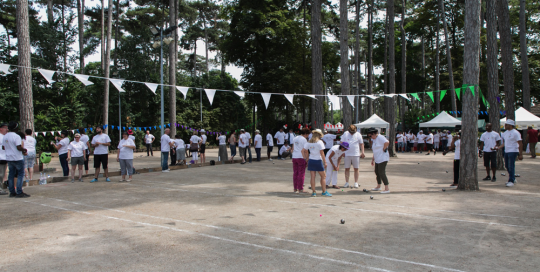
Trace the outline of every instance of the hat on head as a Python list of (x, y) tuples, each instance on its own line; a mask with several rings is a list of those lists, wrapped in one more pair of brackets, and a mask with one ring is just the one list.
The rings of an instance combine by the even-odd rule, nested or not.
[(370, 127), (367, 131), (367, 135), (368, 134), (378, 133), (378, 130), (372, 127), (371, 129)]
[(347, 151), (349, 148), (349, 143), (347, 142), (344, 142), (340, 143), (340, 146), (346, 149)]
[(6, 126), (7, 128), (8, 124), (6, 123), (0, 123), (0, 128)]
[(9, 130), (13, 130), (17, 128), (19, 124), (17, 122), (13, 121), (12, 121), (8, 124), (8, 128)]
[(78, 133), (77, 133), (73, 136), (75, 137), (79, 137), (82, 136)]
[(256, 130), (255, 133), (260, 133), (260, 131), (258, 130)]
[(128, 135), (132, 135), (133, 133), (132, 129), (130, 129), (127, 131)]
[(205, 133), (205, 130), (203, 129), (200, 130), (201, 133)]
[(515, 126), (515, 121), (511, 119), (507, 119), (505, 123), (505, 124), (513, 126)]
[(245, 132), (245, 129), (240, 129), (241, 132)]

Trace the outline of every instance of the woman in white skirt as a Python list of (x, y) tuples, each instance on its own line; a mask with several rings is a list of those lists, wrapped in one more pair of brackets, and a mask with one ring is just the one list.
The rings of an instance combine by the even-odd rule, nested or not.
[(315, 183), (316, 175), (318, 172), (320, 176), (320, 183), (323, 191), (322, 196), (332, 197), (333, 196), (326, 191), (325, 174), (325, 169), (327, 165), (324, 153), (325, 146), (322, 140), (320, 140), (323, 136), (322, 130), (317, 129), (312, 132), (312, 137), (307, 144), (304, 144), (303, 152), (305, 158), (309, 150), (308, 171), (310, 171), (311, 177), (311, 181), (312, 197), (316, 197)]

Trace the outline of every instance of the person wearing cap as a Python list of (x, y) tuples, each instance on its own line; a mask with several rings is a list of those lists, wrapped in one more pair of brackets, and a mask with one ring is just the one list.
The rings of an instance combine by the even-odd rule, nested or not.
[(295, 137), (293, 140), (293, 144), (292, 148), (293, 152), (292, 154), (293, 170), (293, 181), (294, 193), (308, 193), (304, 189), (305, 172), (308, 159), (309, 158), (307, 152), (304, 153), (304, 147), (307, 143), (307, 138), (310, 134), (310, 130), (308, 128), (304, 128), (300, 131), (300, 135)]
[(89, 164), (89, 155), (91, 150), (90, 141), (88, 135), (85, 134), (85, 128), (82, 127), (78, 129), (78, 130), (81, 136), (80, 139), (81, 143), (82, 141), (86, 146), (87, 148), (85, 149), (84, 164), (85, 174), (88, 174), (89, 167), (88, 162)]
[(326, 131), (325, 130), (325, 134), (322, 138), (322, 140), (325, 144), (325, 148), (324, 152), (325, 156), (326, 156), (328, 152), (334, 145), (334, 140), (335, 140), (337, 136), (334, 134), (329, 133)]
[(227, 139), (226, 135), (222, 135), (221, 133), (217, 133), (216, 140), (219, 144), (218, 159), (223, 162), (224, 161), (228, 160), (227, 148), (226, 143), (227, 143)]
[(198, 160), (198, 151), (202, 140), (198, 135), (197, 131), (195, 129), (190, 139), (190, 151), (192, 155), (192, 164), (196, 164)]
[(153, 157), (152, 143), (154, 142), (155, 138), (150, 132), (151, 131), (147, 130), (144, 138), (146, 147), (147, 149), (147, 156), (150, 156), (150, 153)]
[[(120, 141), (118, 147), (117, 160), (120, 164), (122, 177), (120, 181), (125, 181), (131, 182), (133, 173), (133, 152), (136, 147), (135, 142), (128, 137), (128, 132), (123, 131), (123, 139)], [(128, 179), (126, 180), (126, 174), (128, 175)]]
[[(6, 123), (1, 123), (0, 126), (0, 182), (4, 183), (3, 182), (6, 175), (7, 166), (8, 164), (6, 158), (6, 153), (5, 149), (3, 145), (4, 143), (3, 139), (4, 137), (8, 132), (8, 124)], [(7, 193), (0, 186), (0, 195), (6, 195)]]
[(201, 136), (200, 135), (201, 140), (200, 149), (200, 153), (201, 165), (205, 163), (205, 158), (206, 160), (205, 153), (207, 138), (206, 131), (203, 129), (200, 130)]
[(326, 177), (325, 172), (325, 168), (327, 167), (327, 163), (324, 154), (324, 150), (325, 146), (322, 140), (319, 140), (323, 137), (322, 130), (317, 129), (312, 132), (312, 138), (304, 145), (303, 150), (304, 157), (308, 156), (308, 171), (310, 171), (311, 178), (310, 182), (312, 191), (312, 197), (316, 197), (316, 190), (315, 184), (316, 174), (319, 173), (320, 177), (320, 181), (322, 192), (323, 190), (322, 196), (332, 197), (332, 195), (326, 191), (326, 186), (325, 181)]
[[(487, 176), (482, 180), (487, 181), (491, 180), (492, 182), (496, 182), (497, 158), (497, 151), (501, 143), (501, 139), (500, 135), (496, 132), (492, 131), (492, 124), (487, 122), (486, 127), (486, 132), (483, 133), (480, 138), (479, 152), (479, 156), (484, 158), (484, 165), (486, 168)], [(490, 173), (490, 169), (493, 174), (493, 178), (491, 178)]]
[(351, 165), (354, 169), (354, 187), (357, 188), (359, 187), (358, 181), (359, 175), (359, 168), (360, 158), (365, 158), (364, 149), (364, 144), (362, 136), (358, 131), (357, 133), (357, 127), (354, 125), (350, 125), (347, 130), (341, 137), (341, 141), (349, 143), (349, 149), (345, 153), (345, 159), (344, 163), (345, 169), (345, 178), (346, 182), (344, 188), (349, 188), (349, 181), (350, 171)]
[(175, 156), (175, 164), (177, 163), (181, 165), (185, 165), (186, 164), (186, 160), (185, 149), (186, 145), (183, 139), (181, 139), (181, 135), (180, 134), (176, 134), (175, 136), (174, 145), (176, 158)]
[(70, 144), (70, 140), (68, 136), (68, 132), (64, 129), (61, 133), (60, 137), (55, 136), (55, 139), (56, 143), (52, 142), (51, 143), (55, 148), (58, 152), (59, 158), (60, 163), (63, 170), (63, 176), (67, 177), (68, 175), (69, 177), (69, 166), (67, 158), (68, 156), (68, 145)]
[(276, 140), (276, 144), (278, 151), (278, 159), (282, 160), (282, 158), (280, 154), (279, 153), (279, 149), (280, 151), (282, 146), (283, 146), (285, 138), (285, 133), (282, 131), (285, 129), (281, 128), (280, 129), (277, 133), (276, 133), (274, 137)]
[(515, 185), (516, 182), (515, 177), (515, 163), (516, 159), (523, 160), (522, 152), (523, 151), (521, 134), (515, 129), (515, 121), (511, 119), (507, 119), (505, 125), (506, 130), (502, 135), (503, 143), (497, 149), (505, 147), (504, 158), (505, 166), (508, 172), (508, 181), (506, 184), (507, 187), (511, 187)]
[(34, 165), (36, 157), (36, 146), (37, 142), (35, 138), (33, 137), (33, 133), (31, 129), (26, 129), (25, 132), (25, 137), (23, 140), (24, 146), (27, 150), (27, 154), (24, 158), (25, 162), (26, 180), (28, 183), (28, 181), (33, 179)]
[(261, 157), (262, 141), (262, 137), (259, 130), (256, 130), (255, 133), (256, 134), (254, 138), (254, 142), (255, 150), (257, 158), (257, 161), (261, 161)]
[(267, 145), (267, 156), (269, 161), (272, 161), (271, 154), (273, 150), (274, 143), (272, 135), (269, 131), (266, 137)]
[(326, 161), (330, 163), (326, 169), (326, 188), (330, 188), (330, 184), (332, 184), (332, 188), (339, 189), (341, 188), (337, 184), (337, 180), (339, 169), (340, 164), (343, 157), (345, 157), (345, 153), (349, 148), (349, 144), (346, 142), (341, 142), (339, 145), (335, 145), (327, 152), (326, 157)]
[[(8, 180), (9, 189), (10, 193), (9, 197), (16, 197), (20, 198), (31, 197), (22, 191), (25, 170), (24, 169), (24, 159), (23, 155), (27, 155), (27, 151), (28, 150), (24, 149), (22, 140), (21, 136), (17, 133), (18, 129), (18, 122), (10, 122), (8, 126), (9, 132), (4, 136), (2, 141), (6, 156), (6, 160), (8, 164), (9, 171)], [(14, 178), (17, 173), (17, 181), (16, 188), (15, 190)]]
[(103, 132), (103, 128), (99, 125), (96, 129), (96, 135), (92, 139), (91, 144), (94, 149), (94, 165), (95, 171), (94, 178), (89, 182), (98, 182), (98, 179), (100, 171), (100, 164), (104, 171), (104, 175), (106, 179), (106, 182), (110, 182), (108, 175), (108, 148), (111, 144), (111, 140), (109, 136)]
[(246, 147), (247, 147), (249, 143), (249, 139), (245, 133), (245, 131), (246, 130), (242, 129), (240, 131), (239, 141), (238, 139), (239, 152), (242, 160), (241, 164), (245, 164), (246, 162)]
[(71, 159), (71, 167), (72, 165), (71, 174), (71, 181), (73, 184), (74, 180), (75, 171), (78, 165), (79, 173), (79, 177), (78, 181), (83, 182), (82, 178), (82, 174), (84, 162), (84, 158), (85, 152), (88, 146), (80, 140), (81, 136), (78, 132), (74, 136), (74, 140), (67, 147), (68, 152), (67, 155), (67, 159), (68, 163)]
[[(372, 191), (379, 191), (383, 194), (390, 193), (388, 179), (386, 175), (386, 167), (389, 160), (389, 155), (388, 148), (390, 143), (387, 138), (379, 134), (377, 129), (373, 128), (369, 128), (367, 132), (368, 136), (372, 139), (372, 145), (373, 157), (371, 163), (371, 165), (375, 167), (375, 171), (377, 183), (377, 187), (373, 188)], [(381, 182), (385, 184), (385, 190), (381, 191)]]

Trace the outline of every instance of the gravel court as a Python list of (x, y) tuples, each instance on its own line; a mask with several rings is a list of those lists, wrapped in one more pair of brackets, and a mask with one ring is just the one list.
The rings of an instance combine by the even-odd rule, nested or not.
[[(94, 263), (98, 269), (127, 270), (145, 270), (154, 265), (160, 270), (169, 270), (174, 261), (185, 263), (192, 270), (266, 270), (269, 266), (276, 270), (308, 269), (320, 271), (346, 270), (435, 271), (453, 271), (508, 270), (533, 271), (538, 264), (537, 255), (538, 229), (534, 195), (502, 196), (504, 188), (496, 184), (483, 184), (479, 193), (447, 192), (429, 188), (447, 184), (440, 180), (429, 180), (434, 184), (428, 184), (422, 179), (404, 179), (408, 185), (420, 189), (402, 188), (396, 189), (388, 196), (373, 194), (376, 198), (372, 201), (360, 189), (338, 192), (331, 198), (296, 196), (291, 193), (290, 178), (292, 174), (290, 161), (277, 162), (270, 167), (268, 162), (207, 168), (194, 168), (166, 173), (152, 173), (136, 175), (132, 184), (112, 182), (60, 184), (31, 187), (26, 190), (34, 196), (19, 206), (25, 207), (21, 216), (8, 216), (4, 205), (0, 209), (6, 237), (13, 236), (32, 250), (12, 259), (8, 263), (44, 267), (50, 270), (62, 270), (50, 262), (41, 262), (33, 256), (50, 251), (28, 243), (42, 241), (46, 244), (59, 240), (70, 240), (72, 249), (57, 247), (59, 262), (78, 266), (82, 263)], [(98, 264), (101, 258), (107, 259), (106, 254), (97, 254), (96, 250), (115, 253), (124, 263), (115, 260), (106, 265)], [(146, 246), (162, 252), (160, 256), (144, 263), (136, 258), (144, 255), (155, 256), (154, 252), (146, 252)], [(374, 176), (371, 171), (361, 171), (361, 188), (367, 186)], [(390, 181), (397, 180), (400, 170), (389, 172)], [(174, 228), (218, 237), (212, 238), (167, 228)], [(481, 222), (475, 223), (451, 220), (434, 220), (435, 217)], [(148, 240), (146, 232), (161, 234), (158, 238)], [(188, 253), (182, 251), (184, 240), (193, 250)], [(520, 224), (525, 227), (504, 226), (490, 223), (509, 224)], [(83, 239), (94, 246), (83, 250)], [(198, 261), (206, 253), (213, 261)], [(459, 210), (467, 205), (476, 208), (464, 212)], [(5, 245), (4, 250), (19, 250), (11, 245)], [(260, 250), (269, 260), (263, 259), (255, 252)], [(134, 255), (132, 247), (145, 249)], [(242, 265), (244, 254), (252, 257), (244, 260), (250, 264)], [(338, 224), (340, 217), (347, 220), (345, 225)], [(109, 237), (110, 232), (119, 233), (118, 237)], [(400, 167), (401, 159), (395, 159), (396, 167)], [(47, 235), (34, 241), (35, 236), (42, 236), (44, 230)], [(483, 214), (467, 214), (473, 210)], [(281, 241), (274, 238), (285, 239), (298, 242)], [(362, 252), (370, 255), (360, 255), (351, 252)], [(175, 246), (168, 246), (170, 241), (175, 241)], [(344, 182), (341, 174), (338, 185)], [(9, 199), (1, 199), (0, 203), (6, 203)], [(6, 267), (6, 259), (0, 265)], [(403, 214), (411, 213), (422, 217)], [(532, 182), (527, 186), (537, 186)], [(81, 230), (74, 233), (71, 229)]]

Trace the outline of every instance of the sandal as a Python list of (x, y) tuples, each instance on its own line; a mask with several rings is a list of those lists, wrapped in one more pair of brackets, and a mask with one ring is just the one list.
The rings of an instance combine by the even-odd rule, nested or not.
[[(333, 185), (332, 188), (339, 189), (340, 189), (340, 187), (336, 185)], [(327, 188), (328, 188), (328, 187), (327, 186)]]

